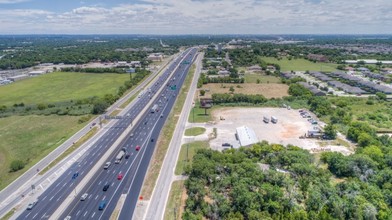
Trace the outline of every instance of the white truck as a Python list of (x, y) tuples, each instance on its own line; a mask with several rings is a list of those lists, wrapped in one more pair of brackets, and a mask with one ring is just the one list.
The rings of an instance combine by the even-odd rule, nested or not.
[(154, 104), (154, 106), (152, 107), (150, 112), (152, 113), (156, 113), (154, 112), (158, 111), (158, 104)]
[(118, 164), (120, 163), (125, 154), (125, 150), (123, 148), (118, 154), (116, 157), (115, 163)]
[(269, 123), (269, 118), (265, 116), (264, 115), (263, 120), (265, 123)]
[(271, 122), (275, 124), (278, 122), (278, 119), (274, 116), (271, 117)]

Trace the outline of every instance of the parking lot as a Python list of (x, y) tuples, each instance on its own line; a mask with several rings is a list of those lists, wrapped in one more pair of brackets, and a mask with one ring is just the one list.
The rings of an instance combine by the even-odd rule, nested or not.
[[(230, 143), (235, 148), (240, 146), (239, 141), (235, 138), (236, 128), (242, 126), (246, 126), (254, 130), (259, 141), (265, 140), (271, 143), (281, 144), (285, 146), (289, 144), (297, 146), (309, 150), (320, 149), (318, 142), (321, 140), (315, 139), (301, 139), (298, 137), (305, 135), (309, 130), (313, 130), (316, 125), (312, 125), (308, 120), (308, 118), (303, 118), (300, 114), (298, 110), (289, 110), (286, 108), (222, 108), (212, 112), (216, 124), (213, 126), (217, 128), (217, 138), (210, 141), (210, 145), (212, 149), (219, 150), (225, 149), (222, 146), (223, 143)], [(276, 124), (270, 122), (268, 123), (263, 122), (263, 117), (265, 116), (270, 118), (273, 116), (279, 120)], [(315, 116), (311, 113), (309, 113), (311, 117), (317, 120)]]

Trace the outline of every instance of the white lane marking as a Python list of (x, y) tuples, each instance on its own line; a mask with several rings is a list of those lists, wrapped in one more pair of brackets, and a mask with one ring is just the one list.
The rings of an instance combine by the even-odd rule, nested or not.
[(32, 217), (34, 218), (39, 214), (37, 213)]
[(112, 187), (114, 185), (114, 181), (111, 185)]
[(53, 195), (50, 199), (50, 202), (54, 197)]
[(87, 210), (83, 216), (85, 217), (87, 215), (88, 211)]
[(28, 217), (31, 213), (29, 213), (24, 217)]
[(64, 182), (63, 187), (66, 186), (67, 183), (65, 183)]
[(102, 200), (105, 200), (106, 196), (104, 196)]
[(96, 195), (95, 200), (97, 200), (98, 196), (99, 195)]
[(98, 185), (100, 185), (102, 182), (103, 181), (99, 181)]
[(43, 201), (48, 197), (46, 196), (41, 200)]
[(78, 216), (81, 210), (78, 210), (77, 214), (76, 215)]
[(91, 217), (92, 219), (94, 217), (95, 213), (96, 212), (94, 212)]

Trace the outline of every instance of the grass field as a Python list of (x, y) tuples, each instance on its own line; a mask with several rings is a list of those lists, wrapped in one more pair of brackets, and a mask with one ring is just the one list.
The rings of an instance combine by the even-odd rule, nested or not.
[(297, 71), (308, 71), (306, 70), (313, 71), (322, 71), (329, 72), (336, 71), (337, 64), (327, 63), (314, 63), (310, 61), (303, 59), (295, 59), (289, 60), (286, 58), (279, 60), (275, 58), (271, 57), (259, 57), (263, 60), (268, 63), (274, 63), (280, 65), (281, 69), (281, 71), (292, 71), (290, 70)]
[[(30, 115), (28, 116), (14, 116), (0, 119), (0, 189), (2, 189), (30, 167), (52, 151), (61, 144), (74, 133), (82, 128), (85, 124), (78, 124), (78, 119), (81, 117), (71, 116), (59, 116), (55, 115), (51, 116), (42, 116)], [(21, 160), (27, 163), (24, 169), (9, 174), (10, 162), (17, 159)]]
[(180, 175), (184, 173), (184, 169), (187, 164), (191, 164), (193, 160), (193, 157), (196, 153), (198, 149), (205, 149), (209, 148), (209, 144), (208, 141), (196, 141), (198, 142), (194, 142), (187, 144), (182, 145), (176, 167), (175, 172), (176, 175)]
[(129, 78), (129, 74), (105, 74), (83, 73), (61, 72), (56, 72), (28, 79), (0, 87), (0, 101), (1, 105), (9, 106), (17, 103), (32, 104), (56, 102), (81, 99), (94, 96), (101, 97), (106, 94), (115, 94), (120, 86)]
[(200, 135), (204, 133), (205, 133), (206, 129), (202, 127), (194, 127), (192, 128), (186, 129), (185, 131), (185, 135), (188, 136), (195, 136)]
[(207, 116), (205, 113), (205, 109), (201, 108), (200, 109), (200, 104), (198, 101), (195, 106), (196, 107), (193, 107), (190, 113), (188, 120), (188, 122), (195, 123), (208, 122), (213, 120), (212, 115), (209, 113), (214, 109), (214, 105), (211, 109), (207, 109)]
[[(267, 98), (280, 98), (286, 96), (288, 96), (288, 85), (284, 84), (276, 83), (272, 83), (258, 84), (254, 83), (232, 84), (228, 84), (222, 83), (224, 84), (216, 83), (208, 83), (210, 84), (203, 85), (202, 89), (209, 90), (209, 91), (205, 93), (205, 97), (207, 98), (211, 97), (212, 94), (217, 93), (229, 93), (229, 90), (230, 86), (233, 86), (235, 90), (234, 93), (253, 94), (260, 94)], [(237, 87), (239, 86), (240, 88)]]
[(164, 218), (166, 220), (181, 219), (181, 214), (183, 210), (183, 205), (184, 207), (183, 200), (186, 198), (183, 198), (184, 184), (185, 180), (180, 180), (178, 181), (174, 181), (172, 184), (167, 204), (165, 211)]
[(245, 81), (245, 83), (257, 83), (258, 78), (260, 81), (260, 83), (280, 83), (281, 81), (280, 77), (272, 76), (267, 75), (254, 73), (255, 74), (246, 74), (244, 75)]

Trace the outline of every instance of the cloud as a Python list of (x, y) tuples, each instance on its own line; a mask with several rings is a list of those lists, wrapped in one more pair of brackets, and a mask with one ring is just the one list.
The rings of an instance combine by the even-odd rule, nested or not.
[[(392, 6), (392, 1), (386, 0), (377, 0), (362, 2), (358, 5), (356, 0), (260, 0), (142, 0), (137, 3), (116, 5), (105, 7), (101, 5), (86, 5), (61, 13), (53, 13), (48, 11), (32, 10), (9, 10), (5, 13), (0, 9), (0, 32), (31, 32), (42, 31), (48, 33), (74, 33), (131, 34), (135, 33), (154, 34), (226, 34), (230, 33), (255, 34), (312, 33), (339, 33), (343, 34), (368, 33), (392, 33), (387, 27), (392, 25), (392, 15), (388, 11)], [(20, 24), (16, 28), (6, 29), (11, 25), (4, 25), (4, 20)], [(27, 19), (29, 25), (22, 29), (19, 29)]]
[(0, 0), (0, 4), (13, 4), (25, 2), (31, 1), (29, 0)]

